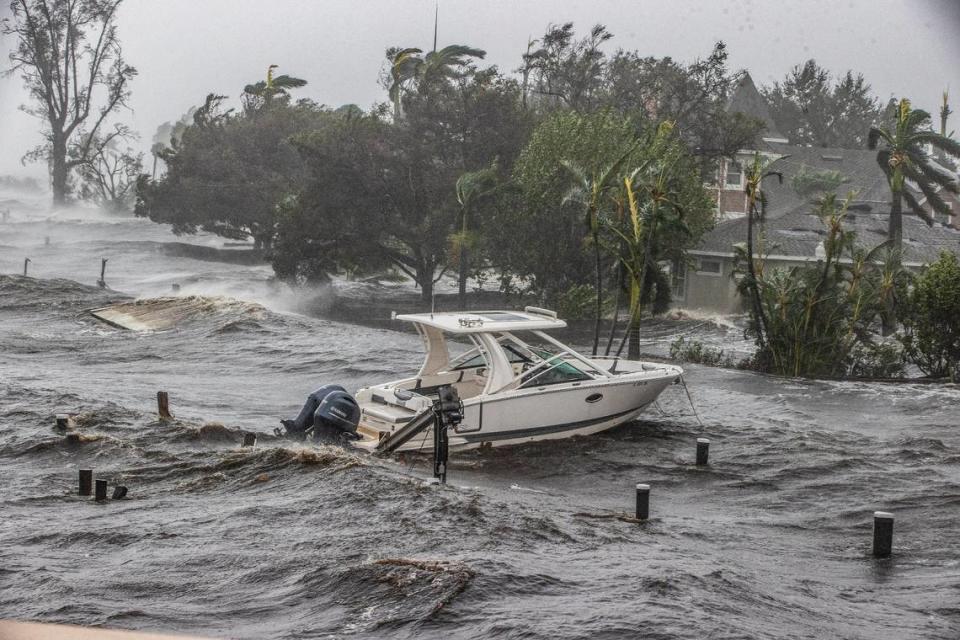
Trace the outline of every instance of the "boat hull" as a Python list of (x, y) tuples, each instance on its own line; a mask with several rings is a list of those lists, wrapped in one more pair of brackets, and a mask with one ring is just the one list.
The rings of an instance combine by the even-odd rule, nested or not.
[[(635, 419), (655, 400), (664, 389), (679, 378), (680, 369), (668, 368), (659, 370), (579, 383), (516, 390), (499, 396), (464, 401), (464, 419), (460, 426), (449, 433), (449, 448), (457, 450), (491, 446), (495, 447), (599, 433)], [(431, 427), (401, 446), (398, 451), (432, 451), (433, 435)]]

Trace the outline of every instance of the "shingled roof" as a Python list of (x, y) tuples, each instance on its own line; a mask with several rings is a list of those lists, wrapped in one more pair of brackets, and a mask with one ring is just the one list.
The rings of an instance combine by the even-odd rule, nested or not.
[(748, 72), (743, 72), (731, 96), (726, 110), (732, 113), (739, 112), (763, 121), (765, 125), (765, 130), (761, 136), (765, 139), (785, 139), (778, 129), (770, 113), (767, 102), (760, 93)]
[[(813, 207), (806, 203), (783, 215), (765, 221), (765, 239), (767, 250), (771, 255), (800, 260), (814, 260), (818, 246), (826, 236), (826, 227), (813, 212)], [(932, 262), (945, 250), (960, 256), (960, 231), (945, 226), (938, 223), (931, 227), (917, 216), (905, 213), (903, 217), (903, 259), (905, 264), (915, 266)], [(889, 206), (885, 204), (880, 210), (849, 210), (845, 220), (845, 228), (856, 232), (856, 244), (868, 250), (886, 240)], [(692, 254), (733, 255), (735, 245), (746, 241), (747, 219), (743, 217), (721, 223), (705, 236)]]
[(767, 142), (764, 150), (782, 157), (770, 164), (769, 170), (783, 173), (783, 184), (771, 177), (765, 181), (764, 188), (768, 201), (768, 217), (774, 217), (793, 210), (803, 204), (810, 204), (819, 195), (807, 196), (799, 195), (794, 186), (794, 179), (804, 172), (837, 171), (849, 180), (834, 189), (837, 196), (846, 197), (849, 193), (854, 192), (854, 202), (870, 204), (874, 210), (887, 207), (890, 200), (889, 188), (885, 175), (877, 163), (875, 151), (804, 146)]

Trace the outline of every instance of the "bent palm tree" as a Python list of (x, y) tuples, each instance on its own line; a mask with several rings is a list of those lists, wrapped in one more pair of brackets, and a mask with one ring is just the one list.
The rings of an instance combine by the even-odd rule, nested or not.
[(892, 197), (888, 228), (888, 238), (896, 254), (902, 253), (902, 205), (905, 200), (914, 213), (932, 225), (933, 219), (910, 189), (906, 188), (906, 180), (912, 182), (922, 192), (933, 211), (948, 216), (950, 208), (938, 191), (942, 188), (954, 193), (960, 193), (960, 189), (953, 175), (949, 174), (936, 164), (928, 151), (928, 146), (955, 157), (960, 157), (960, 143), (940, 133), (933, 131), (930, 125), (930, 115), (924, 110), (912, 109), (908, 99), (900, 99), (892, 127), (871, 127), (868, 138), (868, 146), (871, 150), (878, 149), (877, 161), (887, 178)]
[(625, 232), (611, 226), (626, 251), (617, 256), (630, 277), (630, 295), (629, 318), (626, 331), (617, 350), (617, 357), (622, 351), (624, 344), (628, 344), (628, 358), (639, 359), (639, 332), (642, 313), (642, 301), (649, 268), (654, 262), (654, 244), (658, 227), (669, 227), (676, 233), (690, 233), (683, 221), (683, 210), (671, 188), (669, 175), (671, 163), (669, 158), (664, 158), (655, 164), (635, 171), (622, 180), (627, 199), (629, 214), (629, 224)]
[(304, 87), (308, 81), (287, 75), (274, 76), (273, 71), (279, 66), (274, 64), (268, 67), (266, 79), (244, 86), (243, 93), (255, 102), (264, 106), (269, 106), (273, 99), (279, 97), (283, 99), (289, 98), (289, 89)]
[(781, 184), (783, 180), (783, 173), (767, 170), (772, 162), (765, 159), (757, 152), (745, 176), (745, 190), (747, 198), (747, 234), (745, 260), (747, 265), (747, 276), (743, 285), (750, 293), (758, 345), (763, 351), (768, 330), (768, 323), (760, 296), (758, 275), (754, 258), (754, 222), (764, 222), (766, 217), (767, 199), (762, 187), (763, 180), (769, 177), (776, 177)]
[(420, 48), (392, 48), (387, 50), (387, 56), (391, 66), (390, 70), (391, 82), (388, 92), (394, 108), (394, 115), (399, 118), (402, 114), (402, 94), (404, 90), (414, 89), (421, 91), (433, 81), (456, 78), (463, 74), (461, 69), (471, 64), (471, 58), (484, 59), (486, 51), (463, 45), (450, 45), (442, 49), (432, 51), (423, 56)]
[(477, 171), (467, 172), (461, 175), (457, 180), (455, 188), (457, 200), (461, 207), (461, 227), (460, 232), (452, 236), (452, 247), (458, 255), (458, 291), (460, 309), (466, 309), (466, 284), (468, 272), (468, 249), (472, 248), (471, 238), (468, 226), (471, 213), (482, 200), (495, 192), (498, 186), (498, 166), (495, 159), (491, 166)]
[(584, 211), (584, 221), (592, 239), (595, 257), (596, 295), (596, 310), (594, 340), (592, 350), (593, 355), (597, 354), (602, 313), (602, 272), (600, 239), (601, 211), (607, 194), (624, 163), (640, 142), (636, 140), (618, 159), (599, 172), (591, 174), (581, 166), (566, 159), (560, 163), (567, 170), (574, 184), (563, 199), (562, 204), (574, 202), (580, 205)]

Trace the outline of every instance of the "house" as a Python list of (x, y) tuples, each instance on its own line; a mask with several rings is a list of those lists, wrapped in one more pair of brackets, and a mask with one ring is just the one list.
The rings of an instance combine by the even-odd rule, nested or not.
[[(746, 216), (719, 223), (690, 254), (682, 278), (674, 280), (676, 305), (684, 308), (727, 314), (743, 312), (742, 301), (736, 289), (735, 258), (734, 245), (745, 242), (747, 230)], [(767, 219), (764, 224), (763, 246), (759, 246), (760, 238), (755, 234), (756, 251), (765, 253), (768, 268), (783, 268), (819, 262), (823, 257), (823, 242), (828, 232), (810, 205), (805, 202), (792, 210)], [(937, 259), (941, 251), (950, 251), (960, 256), (960, 230), (937, 223), (931, 227), (916, 215), (904, 215), (903, 220), (903, 265), (916, 270)], [(848, 210), (844, 227), (855, 232), (858, 244), (868, 250), (886, 241), (889, 206), (886, 202), (877, 207), (865, 202), (854, 202)]]
[[(777, 130), (765, 101), (748, 74), (744, 74), (730, 102), (730, 109), (746, 113), (762, 120), (767, 127), (753, 146), (720, 163), (715, 181), (705, 187), (715, 193), (718, 223), (688, 255), (687, 260), (675, 262), (671, 267), (675, 307), (725, 314), (743, 312), (734, 272), (734, 246), (746, 241), (746, 195), (744, 191), (744, 169), (759, 152), (771, 163), (768, 170), (782, 173), (783, 181), (768, 177), (762, 185), (768, 201), (765, 223), (764, 251), (771, 267), (787, 267), (815, 262), (822, 256), (822, 242), (826, 229), (814, 212), (814, 201), (823, 194), (833, 192), (841, 198), (851, 196), (851, 207), (846, 219), (847, 227), (855, 231), (858, 243), (870, 249), (885, 240), (891, 197), (886, 177), (877, 163), (875, 151), (791, 145)], [(932, 227), (908, 210), (904, 212), (904, 266), (918, 269), (936, 258), (942, 249), (960, 254), (960, 201), (952, 194), (942, 194), (958, 215), (938, 219)], [(921, 206), (927, 202), (922, 193), (908, 184)]]

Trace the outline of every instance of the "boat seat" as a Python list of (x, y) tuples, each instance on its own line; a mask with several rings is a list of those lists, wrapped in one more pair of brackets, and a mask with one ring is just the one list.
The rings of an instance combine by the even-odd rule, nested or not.
[(397, 405), (385, 405), (374, 407), (367, 405), (361, 407), (362, 412), (372, 417), (388, 423), (397, 424), (403, 424), (412, 420), (416, 413), (413, 411)]

